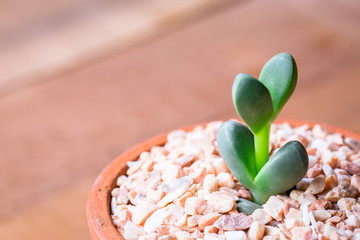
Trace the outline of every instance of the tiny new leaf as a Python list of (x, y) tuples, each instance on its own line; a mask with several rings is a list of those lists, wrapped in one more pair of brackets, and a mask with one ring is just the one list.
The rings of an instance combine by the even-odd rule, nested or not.
[(270, 122), (274, 112), (270, 94), (269, 90), (259, 81), (255, 78), (247, 74), (240, 73), (236, 77), (233, 84), (233, 88), (232, 94), (234, 105), (239, 115), (254, 133), (259, 131), (266, 125)]
[(297, 81), (297, 67), (295, 61), (291, 55), (287, 53), (280, 53), (270, 59), (264, 66), (261, 72), (259, 77), (259, 81), (263, 83), (270, 92), (273, 105), (274, 109), (274, 113), (273, 120), (278, 115), (285, 104), (292, 94), (295, 88)]

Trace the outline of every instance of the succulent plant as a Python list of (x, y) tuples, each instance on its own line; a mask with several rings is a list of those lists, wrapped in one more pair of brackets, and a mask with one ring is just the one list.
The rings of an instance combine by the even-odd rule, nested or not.
[(239, 202), (238, 208), (249, 209), (248, 214), (260, 204), (265, 203), (270, 196), (283, 193), (295, 186), (306, 174), (308, 167), (308, 157), (305, 147), (298, 141), (290, 141), (284, 145), (269, 158), (269, 147), (270, 131), (271, 125), (293, 92), (297, 82), (297, 69), (296, 64), (292, 56), (287, 53), (280, 53), (269, 60), (263, 68), (258, 79), (247, 74), (241, 73), (237, 75), (234, 81), (232, 89), (232, 96), (235, 107), (238, 114), (248, 127), (237, 121), (227, 121), (220, 128), (218, 133), (217, 140), (219, 151), (229, 169), (242, 185), (251, 191), (253, 199), (256, 204), (243, 200)]

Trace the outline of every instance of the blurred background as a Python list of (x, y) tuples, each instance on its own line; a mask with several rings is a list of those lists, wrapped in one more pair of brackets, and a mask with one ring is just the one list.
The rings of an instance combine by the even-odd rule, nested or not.
[(289, 52), (296, 58), (299, 71), (298, 85), (292, 97), (283, 110), (279, 118), (293, 119), (327, 123), (360, 132), (360, 0), (315, 1), (311, 0), (252, 0), (146, 0), (60, 0), (49, 1), (39, 0), (0, 1), (0, 213), (0, 239), (89, 239), (85, 213), (86, 200), (92, 184), (102, 169), (119, 154), (134, 145), (162, 132), (199, 122), (237, 117), (231, 101), (231, 85), (236, 73), (245, 72), (257, 77), (264, 63), (274, 55), (281, 52)]

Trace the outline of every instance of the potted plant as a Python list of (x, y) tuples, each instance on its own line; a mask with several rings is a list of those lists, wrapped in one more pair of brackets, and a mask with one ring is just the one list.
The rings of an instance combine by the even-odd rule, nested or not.
[(258, 80), (248, 74), (240, 74), (235, 78), (232, 95), (236, 110), (248, 128), (238, 121), (232, 120), (224, 123), (220, 121), (200, 124), (161, 135), (136, 146), (120, 156), (107, 166), (97, 179), (90, 193), (87, 208), (88, 222), (93, 239), (206, 239), (230, 240), (235, 239), (327, 239), (347, 239), (360, 237), (360, 204), (357, 200), (360, 189), (360, 136), (356, 133), (322, 124), (289, 121), (272, 124), (282, 108), (295, 89), (297, 78), (297, 68), (293, 57), (285, 52), (275, 56), (266, 63)]

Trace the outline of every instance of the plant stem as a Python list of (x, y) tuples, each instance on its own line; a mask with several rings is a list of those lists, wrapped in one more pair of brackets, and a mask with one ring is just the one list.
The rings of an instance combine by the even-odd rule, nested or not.
[(256, 169), (257, 173), (258, 173), (268, 160), (269, 156), (269, 146), (270, 128), (271, 124), (267, 124), (269, 125), (264, 126), (261, 130), (254, 134), (255, 142), (255, 151)]

